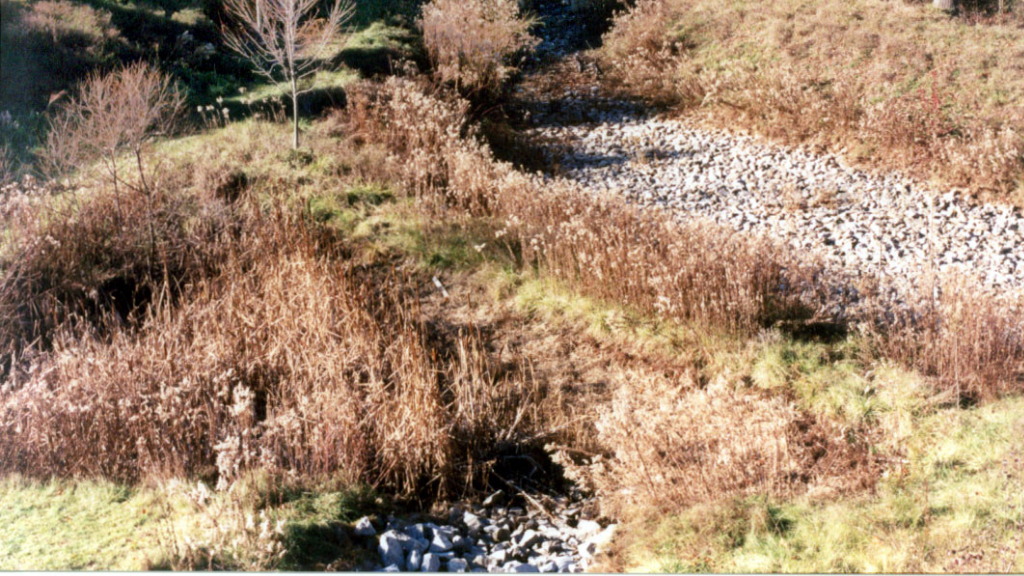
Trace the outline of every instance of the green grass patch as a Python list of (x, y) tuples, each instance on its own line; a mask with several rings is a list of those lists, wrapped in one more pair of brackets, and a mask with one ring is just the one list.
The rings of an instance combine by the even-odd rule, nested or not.
[(949, 408), (915, 418), (916, 429), (905, 443), (905, 460), (892, 464), (874, 493), (821, 502), (805, 495), (788, 500), (753, 499), (736, 500), (694, 507), (681, 513), (649, 522), (646, 529), (631, 532), (636, 536), (625, 552), (630, 568), (642, 571), (814, 572), (850, 571), (855, 572), (951, 571), (958, 559), (973, 571), (1005, 570), (1020, 571), (1024, 566), (1024, 556), (1019, 545), (1024, 525), (1024, 508), (1021, 503), (1024, 480), (1019, 462), (1024, 450), (1020, 424), (1024, 421), (1024, 398), (1005, 399), (968, 410)]
[(161, 497), (151, 491), (131, 489), (102, 481), (67, 481), (37, 482), (15, 477), (0, 478), (0, 570), (88, 570), (95, 569), (138, 570), (147, 568), (160, 556), (157, 527), (163, 517)]
[[(189, 495), (194, 486), (175, 482), (159, 487), (127, 487), (100, 480), (63, 480), (39, 481), (12, 476), (0, 478), (0, 570), (146, 570), (155, 568), (182, 567), (185, 536), (206, 553), (214, 552), (214, 566), (232, 569), (275, 569), (296, 570), (324, 569), (330, 563), (339, 568), (351, 568), (365, 557), (365, 551), (352, 544), (346, 527), (361, 516), (394, 509), (395, 505), (367, 489), (291, 491), (266, 481), (239, 485), (224, 493), (211, 494), (209, 500), (199, 501)], [(247, 516), (257, 518), (261, 510), (274, 526), (281, 521), (283, 556), (269, 561), (259, 558), (253, 543), (257, 529), (246, 531)], [(233, 546), (237, 538), (250, 546)]]

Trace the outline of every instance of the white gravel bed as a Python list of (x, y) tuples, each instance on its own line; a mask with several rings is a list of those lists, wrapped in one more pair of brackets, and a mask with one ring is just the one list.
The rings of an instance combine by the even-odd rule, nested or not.
[(672, 210), (681, 220), (709, 220), (741, 232), (764, 235), (799, 250), (819, 255), (828, 266), (846, 277), (870, 274), (890, 284), (898, 294), (916, 293), (932, 275), (964, 274), (977, 279), (980, 289), (1003, 295), (1024, 288), (1024, 213), (1010, 206), (974, 203), (951, 191), (940, 195), (898, 174), (874, 175), (849, 167), (838, 157), (767, 144), (750, 137), (695, 128), (678, 121), (639, 116), (631, 109), (570, 102), (547, 114), (537, 113), (534, 133), (565, 142), (569, 148), (550, 152), (550, 160), (560, 167), (559, 176), (592, 189), (620, 193), (639, 204)]

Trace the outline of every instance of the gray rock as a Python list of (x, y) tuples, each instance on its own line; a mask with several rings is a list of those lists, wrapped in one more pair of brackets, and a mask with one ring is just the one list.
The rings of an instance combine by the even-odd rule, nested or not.
[(470, 544), (469, 540), (457, 534), (451, 541), (451, 545), (453, 550), (457, 553), (463, 553), (469, 550), (471, 544)]
[(398, 566), (393, 564), (385, 567), (382, 571), (385, 572), (400, 572), (403, 570)]
[(489, 563), (504, 564), (508, 561), (510, 555), (507, 550), (498, 550), (488, 555)]
[(404, 530), (406, 534), (415, 539), (425, 540), (429, 541), (431, 539), (432, 535), (430, 528), (424, 524), (420, 523), (407, 526)]
[(431, 553), (428, 553), (423, 556), (420, 571), (425, 572), (439, 572), (441, 567), (441, 558), (436, 555)]
[(488, 508), (504, 504), (505, 498), (505, 494), (503, 490), (498, 490), (490, 495), (483, 501), (482, 505)]
[(503, 568), (504, 572), (515, 573), (539, 573), (539, 569), (534, 565), (518, 562), (511, 562), (506, 564)]
[(565, 555), (552, 558), (552, 562), (555, 564), (557, 572), (568, 572), (570, 567), (575, 563), (573, 557), (566, 555)]
[(588, 520), (581, 520), (577, 523), (576, 530), (581, 538), (586, 538), (601, 531), (601, 527), (600, 524), (594, 521)]
[(524, 531), (520, 538), (516, 542), (517, 546), (521, 548), (529, 548), (540, 541), (541, 535), (537, 532), (531, 529), (529, 529)]
[(370, 518), (364, 516), (357, 521), (353, 531), (356, 536), (365, 537), (371, 537), (377, 534), (376, 530), (373, 526)]
[(468, 571), (468, 564), (466, 560), (459, 558), (454, 558), (449, 560), (447, 564), (448, 572), (463, 572), (463, 573)]
[(502, 525), (494, 532), (493, 537), (495, 541), (500, 542), (504, 542), (509, 540), (511, 536), (511, 532), (507, 526)]
[(429, 548), (430, 552), (441, 553), (451, 551), (453, 547), (452, 542), (439, 530), (435, 530)]
[(489, 522), (485, 519), (477, 515), (467, 512), (463, 516), (463, 522), (466, 526), (470, 534), (479, 534)]
[(395, 533), (390, 531), (383, 534), (380, 539), (378, 547), (378, 552), (382, 561), (385, 566), (395, 565), (400, 568), (404, 568), (404, 553), (401, 541), (396, 537)]
[(406, 565), (408, 571), (419, 571), (423, 562), (423, 552), (415, 549), (409, 552)]

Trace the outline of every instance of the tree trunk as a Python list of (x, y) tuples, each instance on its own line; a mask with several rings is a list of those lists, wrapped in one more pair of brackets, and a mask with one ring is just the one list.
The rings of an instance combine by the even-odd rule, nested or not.
[(933, 0), (933, 6), (942, 10), (947, 11), (951, 11), (955, 10), (956, 6), (956, 0)]
[(293, 149), (297, 149), (299, 146), (299, 113), (297, 89), (297, 79), (293, 76), (291, 80), (291, 85), (293, 100)]

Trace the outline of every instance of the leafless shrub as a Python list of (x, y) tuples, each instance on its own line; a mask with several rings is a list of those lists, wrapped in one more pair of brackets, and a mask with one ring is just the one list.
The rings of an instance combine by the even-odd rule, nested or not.
[(313, 89), (307, 82), (327, 65), (331, 56), (330, 51), (339, 40), (341, 28), (355, 13), (355, 4), (350, 0), (333, 0), (323, 18), (318, 18), (320, 3), (316, 0), (227, 0), (225, 4), (226, 11), (235, 22), (235, 26), (224, 29), (225, 43), (244, 57), (272, 82), (284, 81), (289, 83), (293, 107), (293, 148), (299, 147), (298, 96)]
[(518, 0), (433, 0), (424, 6), (420, 24), (428, 54), (433, 64), (435, 78), (440, 82), (453, 84), (461, 94), (475, 98), (495, 97), (501, 94), (508, 81), (516, 71), (515, 57), (534, 47), (539, 41), (528, 33), (534, 21), (521, 15)]
[(143, 63), (137, 63), (108, 74), (93, 73), (79, 88), (78, 93), (52, 118), (43, 159), (52, 174), (61, 174), (85, 167), (94, 162), (100, 162), (108, 177), (117, 201), (118, 218), (123, 221), (121, 202), (121, 188), (151, 196), (158, 182), (158, 163), (147, 165), (146, 148), (155, 138), (171, 134), (182, 110), (184, 97), (173, 85), (171, 78)]

